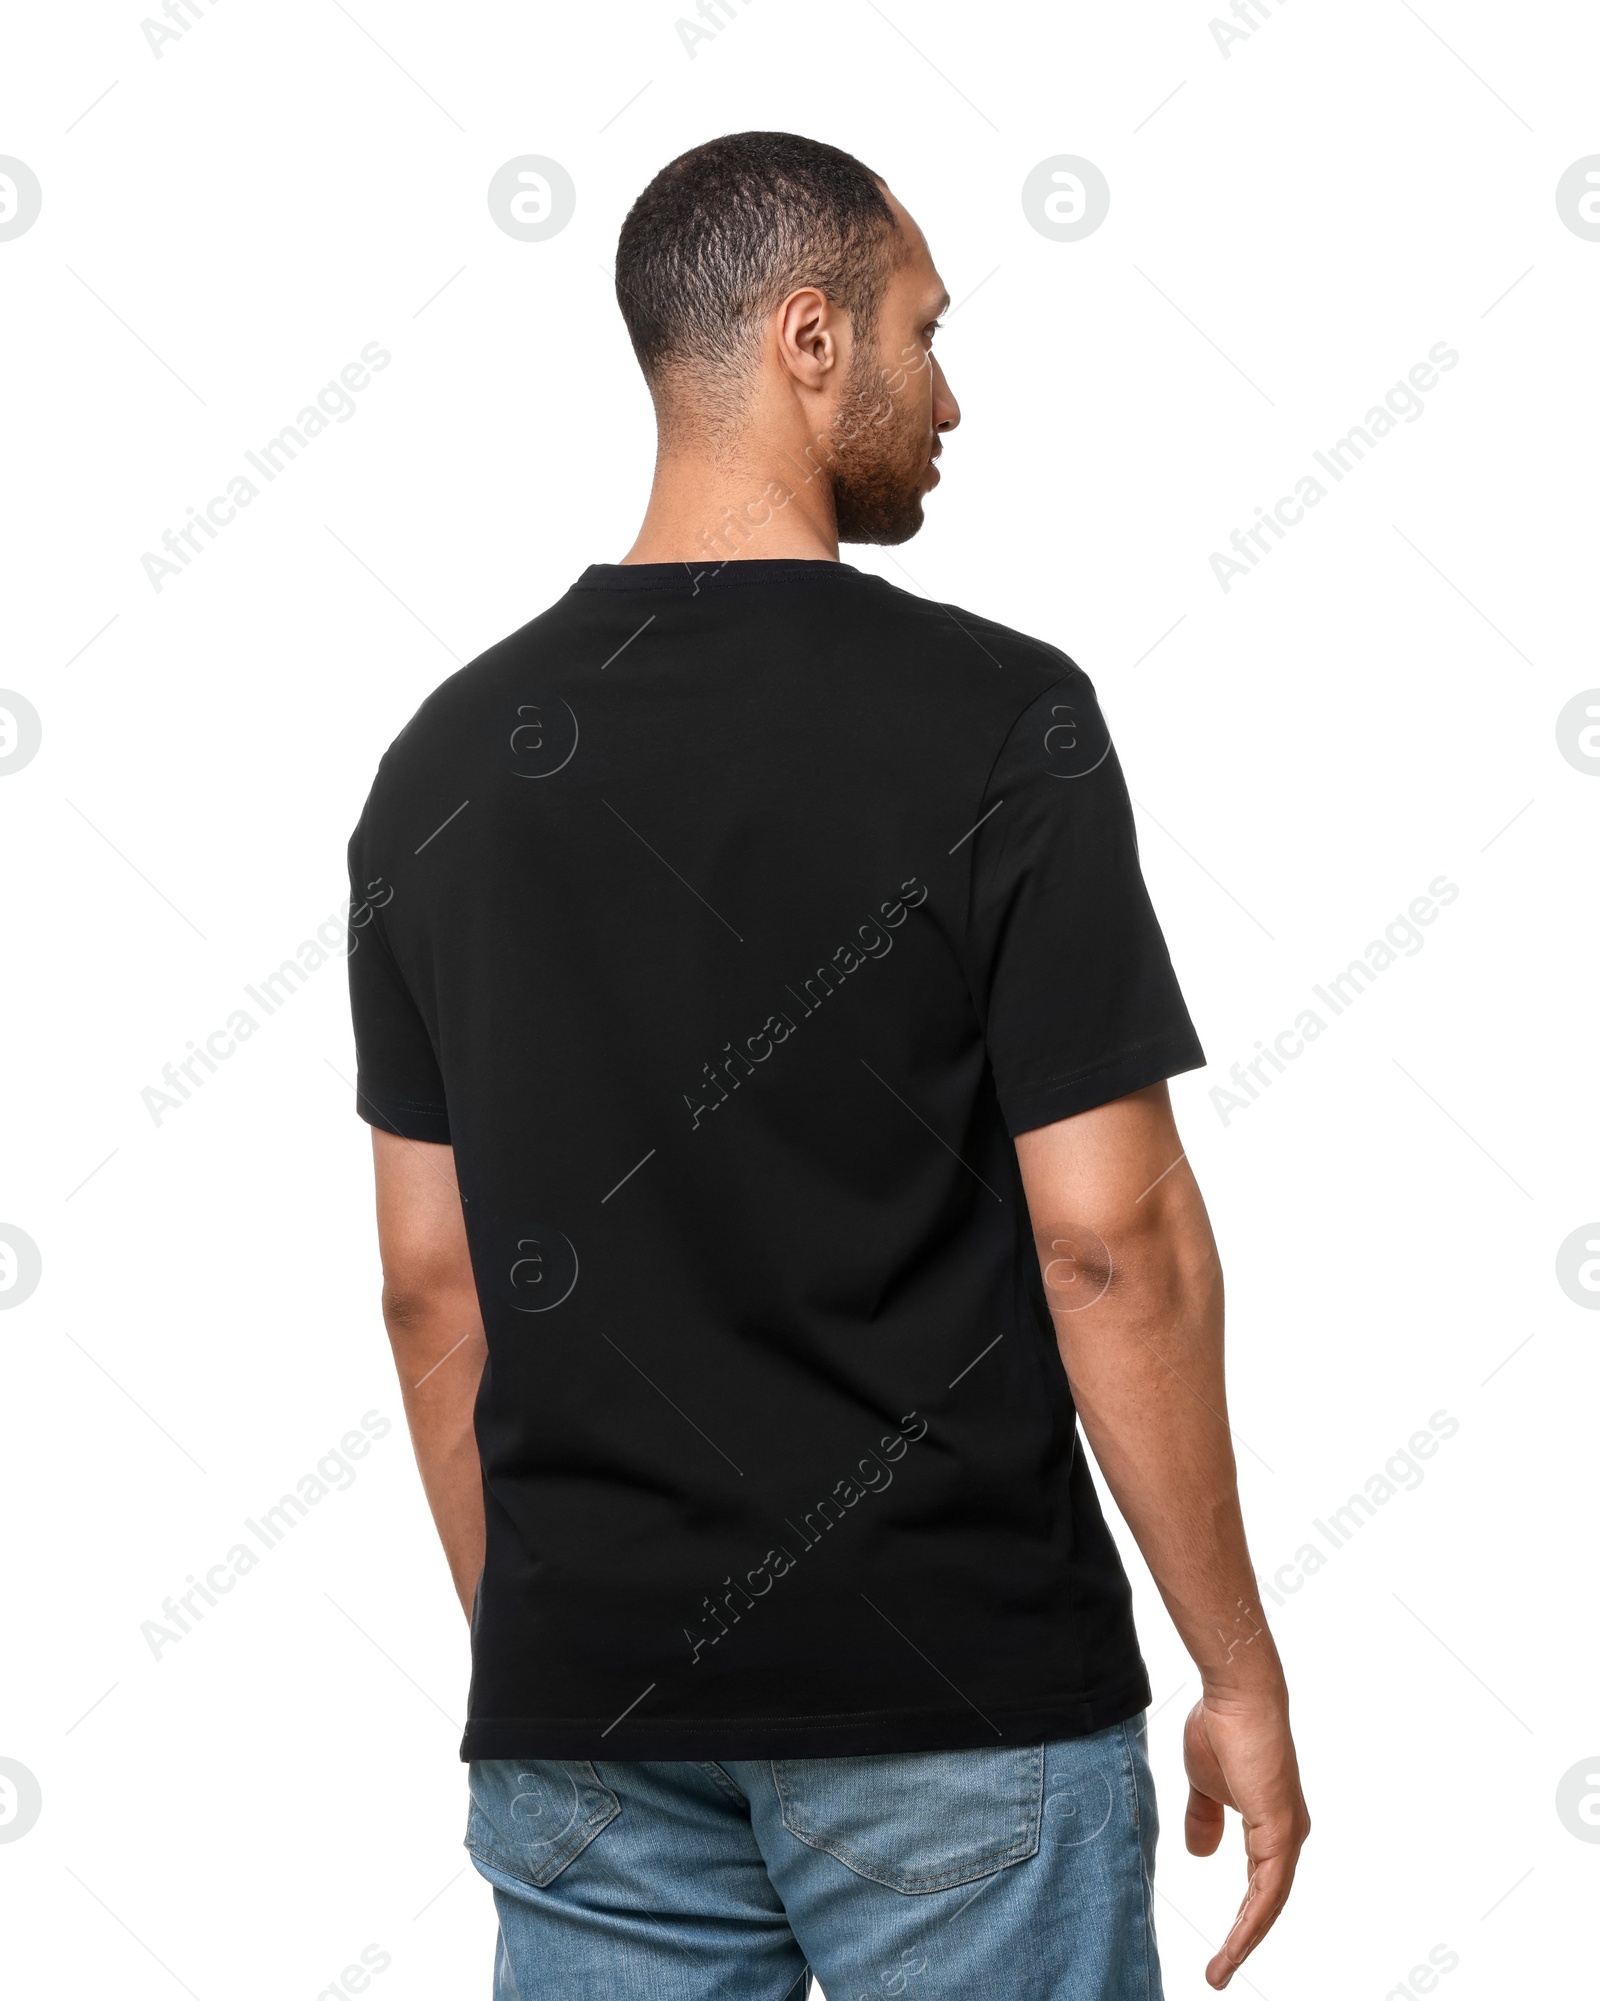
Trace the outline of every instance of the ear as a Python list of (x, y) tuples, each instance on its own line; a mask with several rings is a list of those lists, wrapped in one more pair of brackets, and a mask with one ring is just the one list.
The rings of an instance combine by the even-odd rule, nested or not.
[(788, 374), (805, 389), (820, 390), (841, 372), (848, 355), (848, 315), (816, 287), (807, 286), (791, 294), (777, 311), (775, 328), (779, 359)]

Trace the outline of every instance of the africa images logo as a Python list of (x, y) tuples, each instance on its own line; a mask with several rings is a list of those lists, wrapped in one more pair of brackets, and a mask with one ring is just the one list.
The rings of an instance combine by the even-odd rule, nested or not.
[(703, 1647), (717, 1644), (741, 1620), (737, 1597), (747, 1612), (808, 1553), (869, 1494), (884, 1492), (894, 1479), (893, 1463), (904, 1457), (910, 1444), (924, 1438), (929, 1422), (913, 1411), (900, 1418), (898, 1433), (881, 1436), (877, 1447), (862, 1456), (853, 1468), (795, 1522), (787, 1517), (783, 1523), (799, 1546), (798, 1556), (786, 1543), (775, 1543), (736, 1583), (730, 1573), (721, 1582), (717, 1599), (708, 1593), (702, 1600), (705, 1616), (697, 1622), (702, 1631), (682, 1630), (692, 1649), (691, 1662), (697, 1665)]
[[(801, 982), (802, 994), (786, 984), (784, 989), (796, 1003), (802, 1020), (809, 1017), (870, 959), (884, 959), (893, 948), (892, 932), (905, 922), (907, 913), (925, 902), (930, 891), (913, 876), (901, 882), (899, 899), (880, 903), (880, 915), (860, 924), (851, 939), (840, 946)], [(691, 1115), (691, 1129), (698, 1130), (703, 1116), (719, 1110), (743, 1081), (737, 1066), (742, 1064), (744, 1077), (754, 1076), (756, 1064), (769, 1060), (776, 1048), (798, 1030), (796, 1021), (782, 1010), (769, 1014), (757, 1032), (747, 1037), (737, 1050), (729, 1040), (722, 1045), (723, 1056), (702, 1065), (702, 1073), (712, 1095), (682, 1093), (684, 1105)]]

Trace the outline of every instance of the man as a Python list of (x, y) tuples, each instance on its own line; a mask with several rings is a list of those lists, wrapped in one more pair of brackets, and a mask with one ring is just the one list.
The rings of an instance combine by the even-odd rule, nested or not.
[(788, 1996), (911, 1993), (919, 2001), (1146, 2001), (1160, 1992), (1151, 1909), (1155, 1810), (1142, 1721), (1150, 1696), (1123, 1575), (1078, 1438), (1078, 1418), (1202, 1679), (1185, 1734), (1190, 1849), (1215, 1850), (1229, 1805), (1243, 1816), (1249, 1888), (1207, 1979), (1222, 1987), (1282, 1908), (1307, 1828), (1279, 1663), (1256, 1597), (1224, 1411), (1221, 1270), (1163, 1081), (1204, 1061), (1141, 880), (1128, 797), (1089, 679), (1058, 649), (841, 564), (839, 541), (898, 544), (916, 533), (957, 408), (931, 347), (948, 299), (917, 226), (874, 173), (828, 145), (754, 132), (697, 147), (651, 182), (620, 232), (617, 295), (660, 422), (656, 475), (642, 530), (621, 564), (592, 564), (555, 605), (442, 685), (390, 746), (351, 844), (359, 1110), (373, 1124), (385, 1312), (423, 1481), (472, 1633), (467, 1847), (497, 1896), (499, 2001)]

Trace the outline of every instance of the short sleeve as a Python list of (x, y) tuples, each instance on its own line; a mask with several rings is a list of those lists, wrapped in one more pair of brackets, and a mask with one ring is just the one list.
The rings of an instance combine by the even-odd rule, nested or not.
[(1030, 705), (1013, 727), (989, 775), (974, 841), (968, 932), (970, 970), (1002, 1112), (1011, 1135), (1079, 1113), (1206, 1062), (1141, 875), (1131, 802), (1091, 681), (1076, 667)]
[(357, 1111), (371, 1125), (405, 1138), (443, 1144), (451, 1141), (445, 1093), (436, 1053), (425, 1023), (383, 933), (383, 911), (394, 895), (393, 886), (370, 874), (360, 858), (360, 829), (350, 843), (349, 989), (357, 1057)]

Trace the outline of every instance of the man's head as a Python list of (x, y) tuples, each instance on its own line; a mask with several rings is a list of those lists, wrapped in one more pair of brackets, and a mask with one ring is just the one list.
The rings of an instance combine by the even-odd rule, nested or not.
[(931, 462), (960, 416), (931, 351), (933, 331), (949, 301), (919, 229), (876, 174), (846, 152), (793, 134), (756, 132), (727, 136), (693, 149), (663, 169), (638, 198), (622, 227), (615, 266), (618, 301), (656, 406), (663, 450), (706, 449), (728, 456), (774, 444), (831, 488), (839, 540), (893, 544), (907, 540), (922, 524), (922, 497), (939, 478)]

